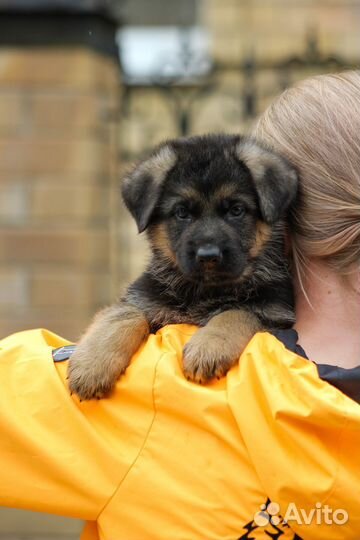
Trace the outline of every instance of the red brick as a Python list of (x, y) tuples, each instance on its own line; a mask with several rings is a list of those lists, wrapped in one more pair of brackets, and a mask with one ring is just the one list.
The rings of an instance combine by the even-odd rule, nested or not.
[(9, 172), (0, 170), (0, 186), (9, 183), (28, 184), (29, 188), (36, 183), (43, 184), (47, 184), (50, 186), (62, 185), (65, 187), (70, 187), (74, 185), (87, 187), (94, 186), (103, 186), (104, 182), (107, 178), (102, 171), (90, 171), (68, 172), (70, 173), (59, 171), (12, 171), (10, 175)]
[(29, 212), (30, 216), (33, 221), (44, 220), (61, 221), (69, 219), (73, 222), (107, 219), (109, 214), (109, 190), (101, 187), (78, 185), (62, 185), (64, 184), (53, 185), (48, 183), (36, 182), (32, 187), (29, 193)]
[[(6, 129), (6, 131), (13, 131), (16, 129), (21, 129), (25, 114), (24, 103), (21, 92), (16, 91), (12, 90), (11, 93), (9, 90), (5, 91), (0, 90), (0, 127), (2, 130)], [(1, 60), (1, 54), (0, 57)]]
[(15, 138), (0, 138), (0, 172), (13, 172), (19, 174), (28, 174), (33, 172), (63, 174), (88, 173), (104, 173), (108, 170), (109, 164), (109, 150), (108, 145), (91, 139), (77, 140), (68, 139), (52, 140), (27, 138), (23, 139)]
[(25, 222), (28, 215), (29, 205), (28, 189), (27, 185), (22, 182), (14, 181), (8, 179), (0, 184), (0, 223), (5, 224), (21, 224)]
[(2, 310), (6, 309), (6, 311), (9, 307), (24, 306), (28, 305), (30, 300), (29, 279), (29, 273), (23, 268), (11, 268), (5, 267), (0, 269), (0, 305)]
[(98, 129), (116, 117), (118, 104), (112, 99), (103, 94), (99, 95), (95, 93), (85, 94), (72, 92), (64, 93), (59, 92), (47, 93), (38, 92), (29, 97), (30, 120), (35, 127), (53, 127), (58, 129), (65, 128), (96, 128)]
[(31, 293), (30, 298), (31, 305), (35, 307), (47, 307), (52, 306), (54, 309), (68, 307), (73, 307), (76, 309), (80, 307), (85, 307), (93, 311), (110, 301), (110, 278), (108, 274), (104, 273), (92, 273), (88, 271), (83, 271), (48, 268), (41, 270), (35, 269), (32, 273), (30, 284)]
[(13, 333), (25, 330), (39, 328), (45, 328), (71, 341), (76, 342), (89, 324), (93, 316), (93, 312), (73, 309), (72, 310), (58, 309), (51, 307), (46, 308), (42, 307), (40, 311), (33, 308), (30, 309), (5, 313), (0, 308), (0, 339)]
[(0, 84), (4, 87), (23, 86), (49, 88), (76, 89), (95, 89), (106, 91), (116, 90), (119, 86), (119, 70), (116, 62), (99, 54), (80, 47), (68, 49), (60, 48), (39, 49), (26, 47), (26, 49), (14, 48), (2, 49), (0, 57)]
[(107, 268), (109, 263), (109, 242), (107, 230), (69, 229), (42, 230), (38, 229), (0, 229), (0, 262), (13, 263), (51, 263), (61, 265), (73, 265), (91, 268)]

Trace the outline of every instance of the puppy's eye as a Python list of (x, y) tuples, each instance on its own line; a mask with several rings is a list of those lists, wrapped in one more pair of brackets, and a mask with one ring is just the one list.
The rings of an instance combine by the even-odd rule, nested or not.
[(175, 216), (180, 220), (187, 220), (191, 219), (191, 214), (189, 210), (184, 206), (178, 206), (175, 210)]
[(245, 213), (245, 207), (239, 204), (235, 204), (231, 206), (228, 212), (228, 214), (232, 217), (242, 217)]

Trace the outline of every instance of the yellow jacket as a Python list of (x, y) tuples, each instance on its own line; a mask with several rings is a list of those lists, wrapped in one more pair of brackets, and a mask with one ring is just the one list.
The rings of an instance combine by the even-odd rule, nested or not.
[[(238, 364), (221, 380), (207, 386), (199, 386), (185, 380), (181, 367), (181, 352), (184, 344), (197, 329), (186, 325), (167, 326), (148, 338), (117, 385), (113, 397), (97, 402), (81, 402), (68, 394), (66, 379), (67, 361), (53, 362), (52, 350), (67, 345), (67, 341), (45, 330), (34, 330), (16, 334), (0, 341), (0, 505), (42, 511), (80, 518), (88, 522), (82, 540), (242, 540), (249, 539), (360, 540), (360, 405), (320, 378), (315, 364), (287, 349), (279, 339), (267, 333), (255, 335)], [(327, 505), (337, 523), (347, 518), (346, 523), (328, 525), (329, 516), (319, 516)], [(287, 525), (279, 515), (290, 517)], [(273, 513), (273, 523), (267, 522)]]

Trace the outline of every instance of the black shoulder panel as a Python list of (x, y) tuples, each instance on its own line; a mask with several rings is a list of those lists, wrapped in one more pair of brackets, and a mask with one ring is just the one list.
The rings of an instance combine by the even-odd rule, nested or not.
[(304, 350), (298, 343), (298, 334), (296, 330), (292, 329), (288, 329), (284, 330), (278, 330), (271, 332), (278, 340), (282, 342), (287, 349), (304, 358), (308, 359), (308, 358)]
[[(347, 369), (336, 366), (324, 364), (316, 364), (318, 372), (321, 379), (333, 385), (346, 395), (358, 403), (360, 403), (360, 366), (351, 369)], [(286, 330), (279, 330), (271, 333), (284, 344), (287, 349), (298, 355), (308, 359), (307, 355), (303, 349), (298, 343), (298, 335), (295, 329), (290, 329)]]
[(360, 403), (360, 366), (351, 369), (347, 369), (336, 366), (324, 364), (317, 364), (317, 367), (320, 378), (330, 383), (356, 402)]

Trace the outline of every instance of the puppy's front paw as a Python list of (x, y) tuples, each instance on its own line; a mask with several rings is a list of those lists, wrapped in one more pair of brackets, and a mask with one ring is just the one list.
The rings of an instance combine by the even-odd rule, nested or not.
[(69, 362), (68, 375), (70, 391), (77, 394), (81, 400), (99, 399), (110, 394), (117, 380), (126, 369), (132, 357), (149, 333), (149, 326), (143, 313), (137, 308), (123, 302), (106, 308), (98, 313), (77, 347)]
[(223, 377), (237, 361), (241, 352), (236, 345), (217, 332), (210, 331), (205, 327), (197, 332), (184, 347), (183, 355), (184, 373), (188, 379), (198, 383), (205, 383), (216, 377), (217, 378)]
[(70, 358), (68, 369), (68, 380), (70, 392), (77, 394), (80, 400), (100, 399), (108, 396), (112, 391), (119, 376), (124, 372), (130, 361), (131, 357), (127, 358), (123, 355), (118, 354), (116, 358), (108, 352), (90, 349), (85, 342), (78, 347)]

